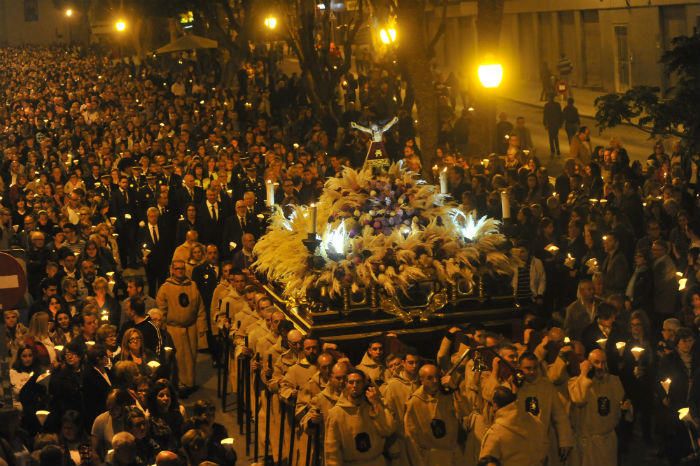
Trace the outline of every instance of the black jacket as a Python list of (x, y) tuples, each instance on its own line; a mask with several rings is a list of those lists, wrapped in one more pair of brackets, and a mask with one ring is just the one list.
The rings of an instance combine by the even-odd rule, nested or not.
[[(95, 418), (100, 414), (106, 410), (105, 402), (108, 394), (112, 387), (98, 372), (94, 367), (86, 367), (83, 372), (83, 387), (89, 388), (84, 391), (84, 409), (83, 414), (86, 424), (92, 426)], [(107, 375), (111, 379), (110, 371), (106, 369), (105, 371)]]
[(653, 295), (654, 289), (653, 282), (653, 274), (650, 268), (646, 267), (643, 271), (638, 272), (633, 287), (633, 295), (631, 301), (633, 310), (642, 309), (649, 315), (653, 309)]
[(562, 111), (561, 106), (558, 102), (547, 102), (544, 106), (543, 119), (543, 123), (545, 127), (555, 129), (561, 128), (564, 119)]

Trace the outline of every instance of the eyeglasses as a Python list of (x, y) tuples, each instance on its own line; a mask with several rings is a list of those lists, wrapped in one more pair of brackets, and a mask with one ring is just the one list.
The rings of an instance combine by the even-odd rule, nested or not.
[(141, 337), (133, 337), (128, 339), (129, 343), (141, 342), (140, 341), (142, 340)]

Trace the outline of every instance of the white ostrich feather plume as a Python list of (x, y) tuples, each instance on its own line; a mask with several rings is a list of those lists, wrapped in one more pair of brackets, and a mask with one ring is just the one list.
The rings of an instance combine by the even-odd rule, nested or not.
[[(368, 170), (344, 169), (341, 176), (329, 179), (316, 205), (317, 221), (315, 226), (311, 224), (312, 210), (305, 206), (293, 206), (287, 217), (279, 206), (272, 214), (268, 231), (257, 243), (254, 250), (257, 259), (253, 266), (272, 281), (280, 285), (286, 296), (304, 297), (311, 288), (326, 286), (331, 296), (339, 295), (345, 287), (356, 291), (375, 285), (391, 296), (406, 291), (412, 285), (425, 279), (435, 279), (446, 285), (462, 280), (472, 288), (476, 274), (512, 274), (514, 261), (503, 252), (505, 237), (498, 232), (499, 222), (485, 217), (477, 219), (460, 211), (448, 196), (440, 194), (438, 188), (421, 180), (418, 175), (394, 163), (385, 174), (375, 176)], [(313, 260), (303, 241), (313, 232), (319, 232), (321, 242)]]

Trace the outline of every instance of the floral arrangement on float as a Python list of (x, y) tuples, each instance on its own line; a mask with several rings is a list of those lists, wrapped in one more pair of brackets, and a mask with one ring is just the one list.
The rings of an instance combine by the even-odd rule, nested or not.
[(274, 206), (268, 231), (256, 244), (254, 252), (257, 257), (254, 268), (280, 287), (285, 298), (298, 302), (317, 302), (322, 298), (332, 299), (342, 297), (345, 310), (350, 310), (351, 295), (370, 291), (368, 307), (398, 315), (407, 322), (417, 316), (405, 310), (399, 299), (409, 294), (420, 283), (431, 282), (437, 285), (418, 316), (422, 319), (449, 302), (448, 290), (459, 288), (471, 294), (479, 277), (487, 274), (509, 276), (514, 272), (515, 262), (506, 252), (507, 240), (499, 231), (500, 222), (485, 217), (478, 219), (464, 213), (446, 193), (446, 188), (429, 184), (418, 175), (405, 169), (399, 164), (393, 164), (386, 170), (378, 171), (367, 164), (359, 171), (345, 167), (340, 177), (328, 179), (318, 203), (307, 206)]

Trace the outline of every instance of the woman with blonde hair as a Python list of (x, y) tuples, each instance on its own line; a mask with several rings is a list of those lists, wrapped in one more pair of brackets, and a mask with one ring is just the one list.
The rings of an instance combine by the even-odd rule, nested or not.
[[(49, 324), (50, 318), (47, 312), (41, 311), (33, 314), (30, 320), (28, 330), (26, 336), (25, 341), (32, 341), (35, 346), (36, 344), (39, 361), (43, 364), (47, 365), (56, 363), (56, 352), (53, 341), (51, 340), (49, 330)], [(42, 350), (42, 345), (45, 350)]]
[(121, 353), (121, 348), (118, 341), (118, 331), (117, 327), (111, 324), (106, 324), (98, 327), (96, 334), (96, 343), (104, 346), (110, 361), (108, 367), (111, 369), (113, 362), (117, 360)]
[(152, 374), (155, 370), (150, 368), (148, 364), (153, 361), (157, 361), (155, 354), (143, 346), (143, 335), (137, 328), (131, 328), (126, 330), (122, 339), (121, 352), (120, 360), (125, 361), (132, 361), (137, 364), (141, 374), (146, 375)]
[(12, 309), (2, 311), (4, 320), (7, 338), (7, 344), (13, 361), (17, 355), (18, 349), (23, 346), (22, 342), (27, 331), (27, 329), (19, 320), (20, 315), (18, 310)]
[(100, 246), (109, 252), (117, 265), (118, 268), (121, 268), (121, 264), (120, 260), (118, 244), (114, 236), (112, 236), (113, 231), (113, 226), (111, 226), (106, 222), (102, 222), (97, 225), (95, 229), (96, 233), (101, 237), (105, 244)]
[(119, 325), (120, 320), (121, 308), (118, 301), (111, 295), (111, 290), (109, 290), (109, 282), (103, 277), (97, 277), (93, 283), (93, 287), (95, 302), (99, 316), (99, 324), (110, 323), (114, 325)]
[(199, 243), (195, 243), (190, 250), (190, 256), (186, 264), (186, 276), (191, 279), (193, 270), (198, 266), (204, 263), (206, 259), (205, 254), (205, 248), (203, 244)]

